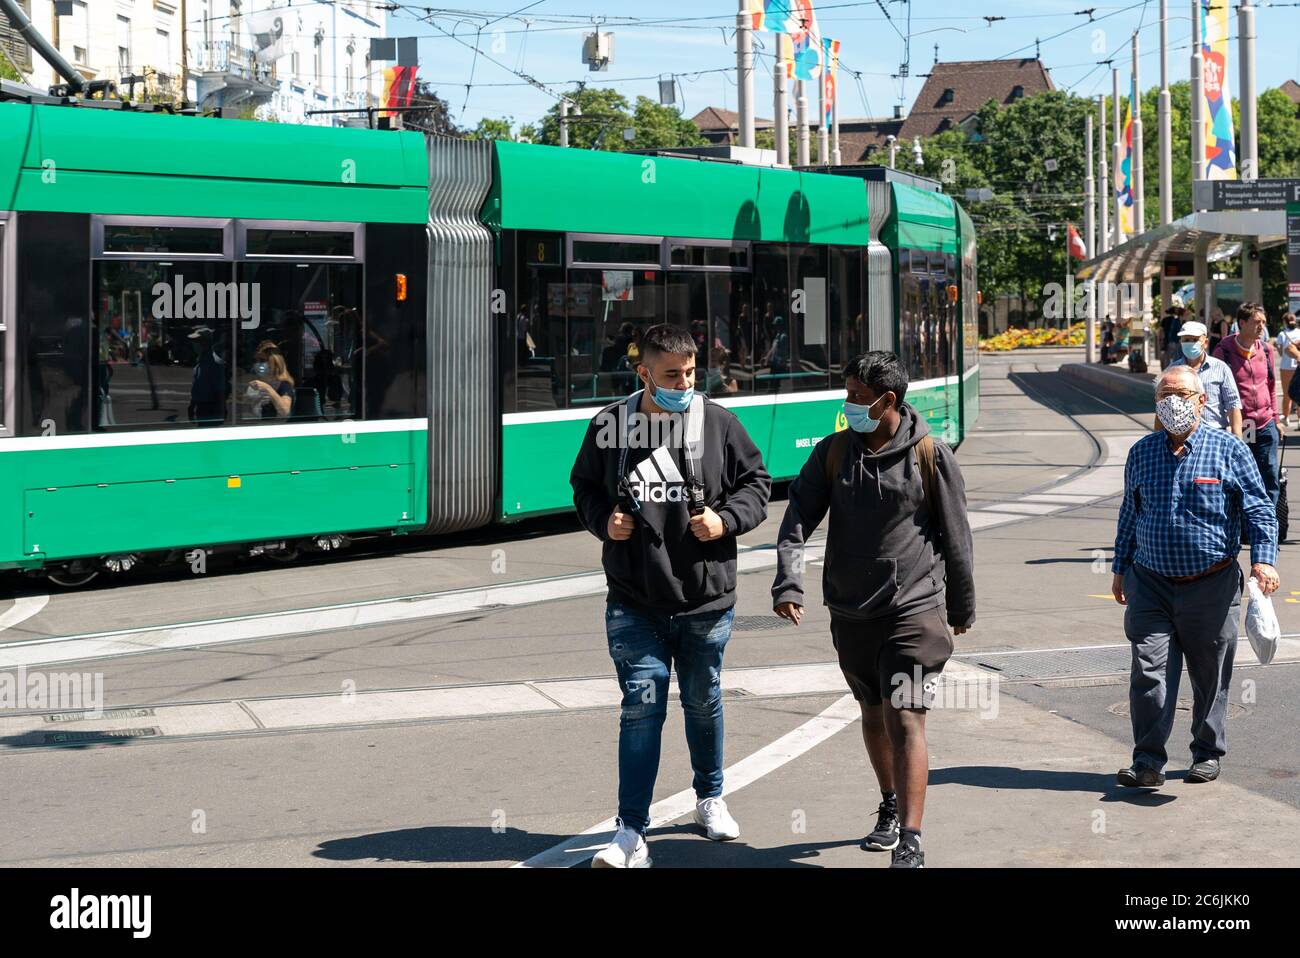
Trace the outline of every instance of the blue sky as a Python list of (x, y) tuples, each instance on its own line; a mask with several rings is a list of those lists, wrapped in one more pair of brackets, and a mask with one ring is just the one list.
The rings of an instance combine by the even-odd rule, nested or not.
[[(638, 95), (658, 97), (657, 77), (676, 75), (680, 85), (679, 103), (688, 117), (707, 105), (736, 107), (734, 39), (736, 0), (663, 0), (635, 3), (624, 0), (600, 0), (591, 7), (608, 20), (601, 29), (615, 34), (615, 56), (608, 72), (589, 72), (581, 61), (582, 34), (592, 31), (592, 16), (575, 0), (482, 0), (482, 7), (437, 15), (431, 24), (423, 22), (425, 4), (406, 3), (388, 17), (389, 36), (420, 36), (420, 72), (449, 103), (457, 124), (472, 127), (481, 116), (511, 116), (517, 121), (535, 121), (555, 100), (513, 74), (511, 69), (527, 73), (556, 91), (572, 90), (578, 81), (616, 88), (632, 101)], [(1126, 90), (1131, 33), (1140, 26), (1142, 88), (1159, 85), (1158, 0), (1101, 4), (1094, 0), (1038, 0), (1032, 3), (1001, 0), (911, 0), (910, 78), (895, 79), (903, 60), (909, 4), (900, 0), (817, 0), (822, 34), (842, 40), (841, 116), (888, 115), (899, 101), (908, 110), (936, 56), (945, 61), (1034, 55), (1036, 37), (1056, 86), (1086, 96), (1110, 90), (1109, 69), (1096, 64), (1114, 54)], [(1262, 92), (1300, 74), (1300, 5), (1270, 7), (1262, 0), (1257, 10), (1257, 84)], [(1170, 0), (1170, 82), (1188, 77), (1190, 0)], [(755, 79), (759, 115), (771, 117), (771, 34), (759, 33), (756, 40), (765, 45)], [(1232, 94), (1237, 95), (1236, 12), (1231, 10), (1229, 60)], [(1074, 12), (1094, 5), (1093, 20)], [(987, 24), (983, 16), (1006, 18)]]

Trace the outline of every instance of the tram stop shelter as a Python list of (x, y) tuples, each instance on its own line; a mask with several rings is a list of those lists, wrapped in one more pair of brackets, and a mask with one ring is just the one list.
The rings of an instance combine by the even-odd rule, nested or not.
[[(1076, 271), (1076, 280), (1098, 282), (1096, 318), (1152, 320), (1146, 309), (1148, 281), (1159, 277), (1162, 307), (1169, 303), (1172, 291), (1184, 283), (1194, 283), (1196, 312), (1202, 316), (1217, 307), (1228, 316), (1243, 301), (1260, 301), (1261, 293), (1259, 251), (1286, 243), (1287, 233), (1286, 203), (1300, 201), (1300, 179), (1240, 181), (1201, 181), (1193, 184), (1193, 199), (1198, 211), (1138, 235), (1082, 263)], [(1212, 279), (1211, 264), (1240, 255), (1241, 276), (1217, 281)], [(1118, 284), (1137, 284), (1141, 295), (1130, 305), (1127, 297), (1114, 295)], [(1147, 360), (1152, 358), (1149, 346), (1143, 345)], [(1280, 304), (1263, 304), (1272, 311)]]

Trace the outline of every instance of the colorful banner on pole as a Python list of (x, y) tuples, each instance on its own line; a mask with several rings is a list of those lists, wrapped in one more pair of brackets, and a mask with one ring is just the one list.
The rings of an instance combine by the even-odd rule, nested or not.
[[(823, 74), (823, 44), (816, 18), (813, 14), (809, 20), (804, 20), (799, 30), (790, 34), (793, 48), (793, 63), (787, 65), (790, 70), (788, 77), (801, 80), (816, 80)], [(807, 7), (811, 15), (811, 2), (808, 0)]]
[(1133, 148), (1133, 103), (1135, 88), (1131, 82), (1129, 102), (1126, 111), (1122, 137), (1122, 159), (1115, 173), (1115, 189), (1119, 204), (1120, 228), (1122, 236), (1134, 234), (1134, 198), (1132, 190)]
[(381, 101), (382, 107), (379, 116), (392, 116), (391, 110), (410, 106), (414, 91), (418, 66), (393, 66), (384, 69), (384, 83)]
[(835, 98), (837, 94), (838, 64), (840, 41), (824, 38), (823, 43), (824, 55), (823, 59), (825, 67), (822, 74), (824, 111), (822, 119), (822, 128), (831, 129)]
[(1231, 106), (1227, 88), (1229, 22), (1227, 0), (1202, 0), (1200, 7), (1203, 68), (1202, 88), (1205, 102), (1202, 107), (1204, 119), (1203, 141), (1205, 154), (1199, 171), (1193, 171), (1193, 179), (1238, 179), (1236, 163)]
[(748, 11), (752, 19), (753, 29), (766, 31), (789, 37), (789, 45), (782, 45), (778, 39), (778, 58), (785, 66), (788, 79), (815, 80), (822, 76), (825, 52), (812, 0), (748, 0)]

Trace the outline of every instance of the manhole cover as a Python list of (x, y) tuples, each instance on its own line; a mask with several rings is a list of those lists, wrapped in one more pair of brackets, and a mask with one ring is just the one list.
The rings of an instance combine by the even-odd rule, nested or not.
[(1008, 680), (1056, 678), (1103, 675), (1130, 672), (1131, 647), (1126, 645), (1121, 647), (1105, 647), (1035, 652), (977, 653), (955, 657), (985, 669), (996, 672)]
[(80, 744), (120, 741), (161, 735), (161, 729), (156, 726), (116, 730), (73, 731), (44, 734), (42, 745)]
[[(1108, 706), (1107, 711), (1118, 716), (1129, 716), (1130, 712), (1128, 701), (1124, 701)], [(1226, 718), (1238, 718), (1248, 714), (1248, 709), (1240, 705), (1229, 703), (1226, 712)], [(1177, 711), (1190, 713), (1192, 708), (1192, 699), (1180, 699), (1176, 706)]]
[(742, 616), (738, 615), (734, 617), (732, 631), (762, 631), (777, 630), (793, 626), (789, 621), (774, 615), (750, 615)]

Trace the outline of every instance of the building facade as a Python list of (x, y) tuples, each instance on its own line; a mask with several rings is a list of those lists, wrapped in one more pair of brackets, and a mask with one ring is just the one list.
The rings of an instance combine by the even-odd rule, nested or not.
[[(250, 110), (258, 117), (282, 122), (333, 125), (347, 123), (348, 114), (313, 114), (309, 111), (378, 106), (386, 63), (370, 63), (370, 39), (385, 36), (385, 4), (379, 0), (227, 0), (72, 0), (70, 16), (57, 14), (54, 0), (21, 0), (35, 25), (86, 78), (93, 80), (113, 79), (124, 93), (160, 99), (187, 99), (206, 109)], [(30, 84), (42, 89), (65, 81), (0, 17), (0, 46)]]
[(350, 109), (377, 105), (382, 90), (384, 62), (372, 64), (369, 58), (370, 39), (385, 36), (385, 4), (372, 0), (299, 0), (291, 6), (283, 0), (187, 0), (194, 29), (188, 36), (189, 58), (187, 97), (205, 107), (253, 107), (259, 117), (283, 122), (337, 125), (347, 122), (347, 114), (313, 114), (309, 111)]

